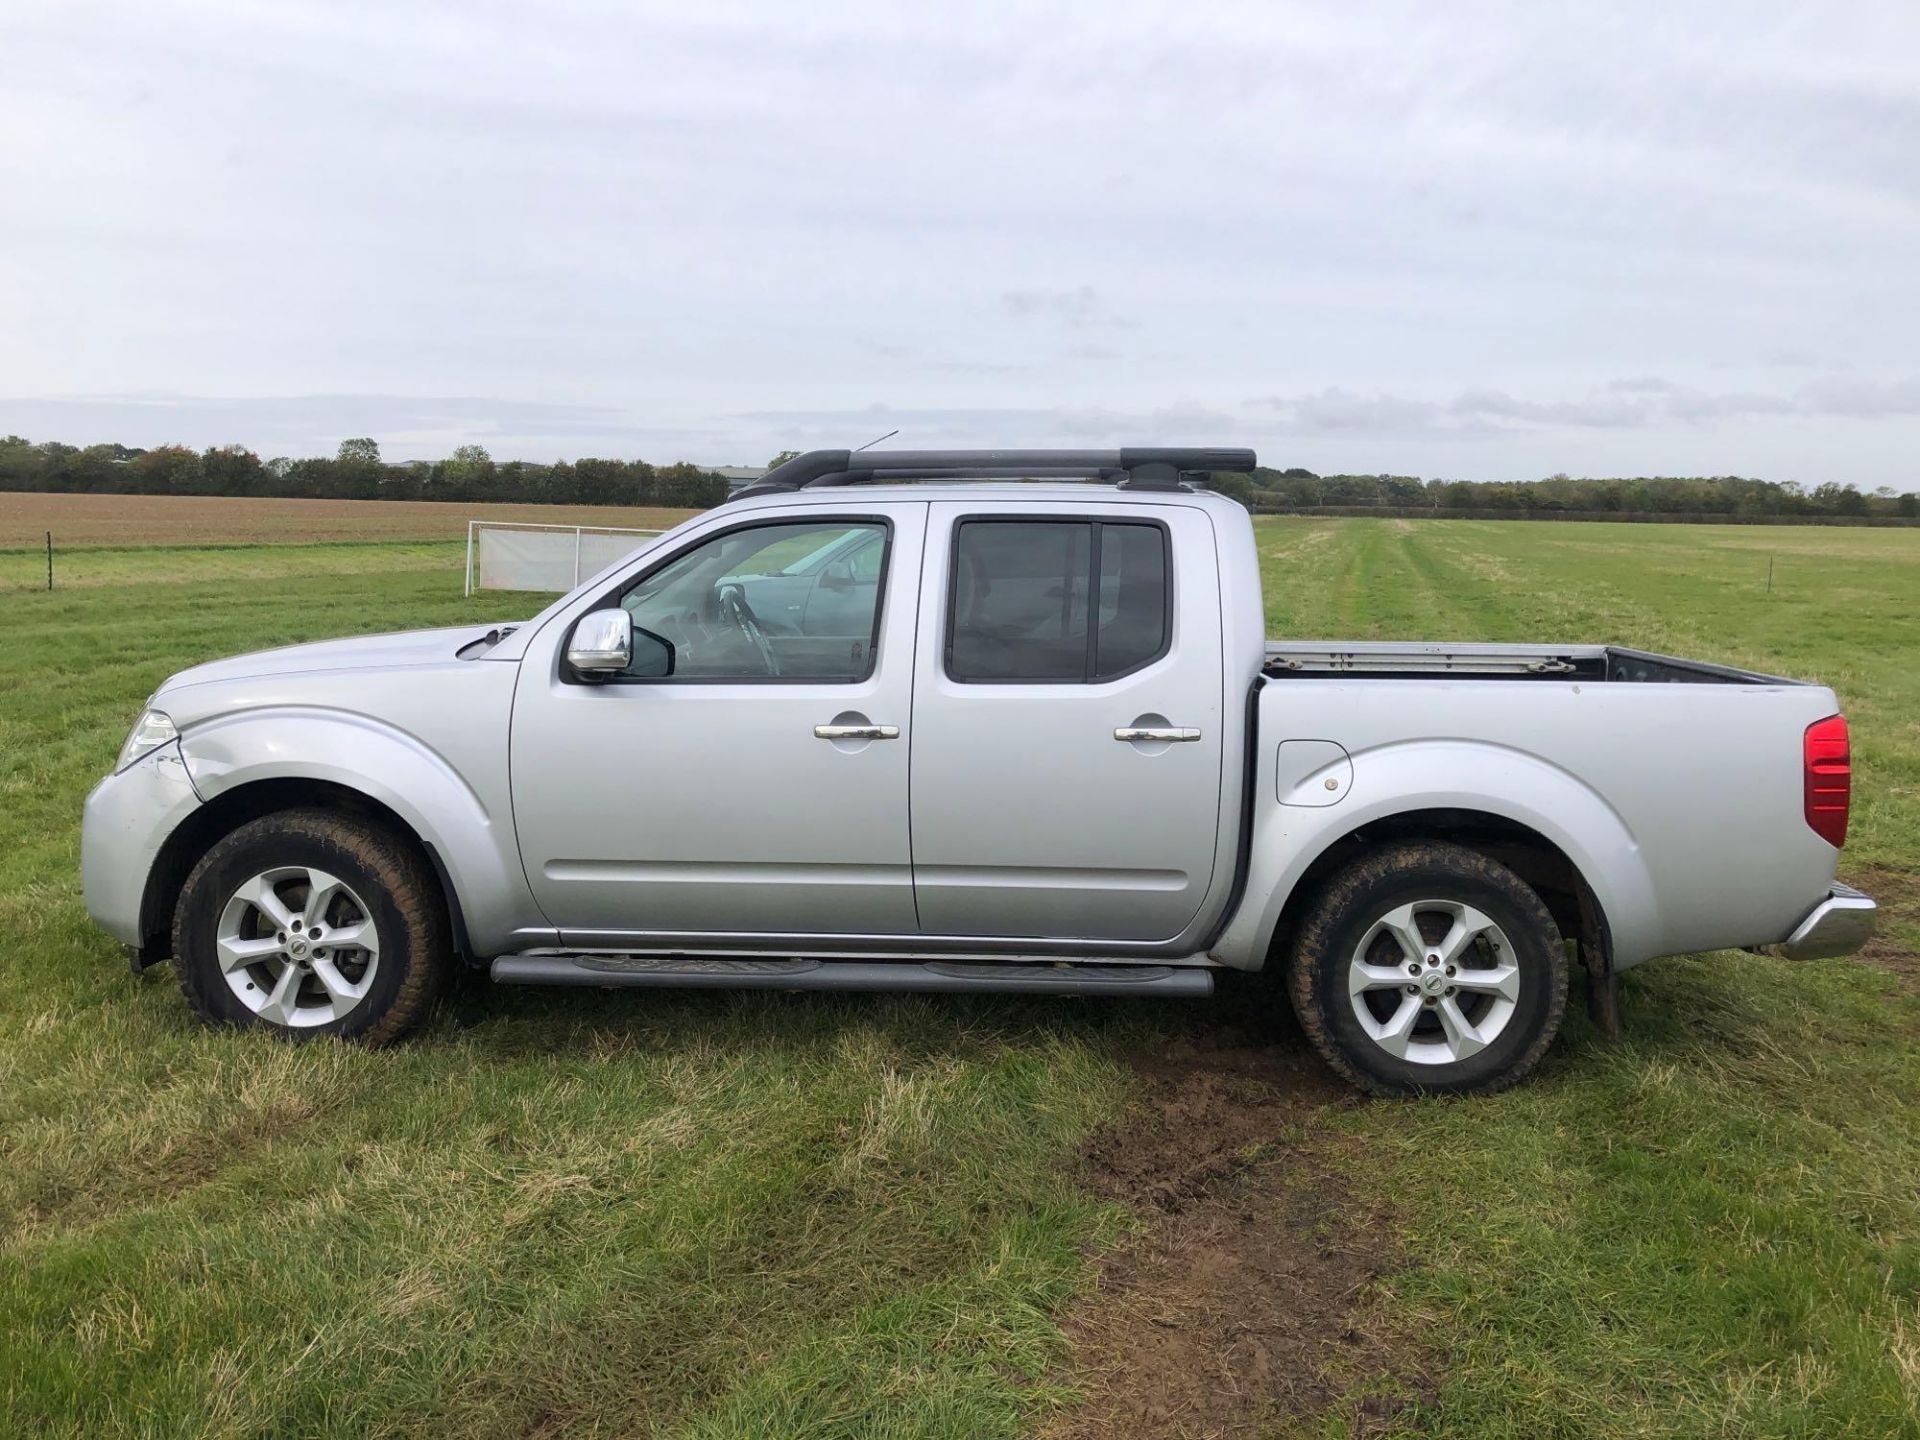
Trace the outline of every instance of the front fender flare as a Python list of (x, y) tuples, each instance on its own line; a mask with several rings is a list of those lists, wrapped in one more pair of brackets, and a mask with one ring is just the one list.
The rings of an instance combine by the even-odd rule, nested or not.
[(290, 705), (252, 709), (194, 724), (182, 732), (181, 748), (194, 789), (206, 802), (256, 781), (316, 780), (359, 792), (392, 810), (435, 852), (459, 901), (466, 929), (477, 954), (486, 955), (527, 943), (529, 931), (552, 933), (534, 900), (521, 865), (504, 783), (492, 804), (437, 751), (408, 731), (360, 714), (314, 706)]
[(1609, 924), (1617, 966), (1625, 967), (1658, 954), (1656, 889), (1640, 848), (1624, 821), (1602, 796), (1571, 773), (1529, 752), (1480, 741), (1428, 740), (1395, 743), (1352, 753), (1354, 777), (1345, 802), (1316, 809), (1279, 805), (1271, 792), (1275, 775), (1263, 758), (1260, 797), (1249, 857), (1249, 880), (1244, 900), (1210, 952), (1221, 964), (1258, 969), (1265, 961), (1283, 910), (1305, 872), (1333, 845), (1368, 824), (1419, 811), (1441, 809), (1480, 812), (1529, 827), (1561, 849), (1591, 889)]

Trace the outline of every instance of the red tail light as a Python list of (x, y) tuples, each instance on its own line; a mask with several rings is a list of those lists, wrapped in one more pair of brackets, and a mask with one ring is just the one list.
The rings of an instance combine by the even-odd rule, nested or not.
[(1805, 816), (1808, 826), (1836, 848), (1843, 846), (1848, 828), (1851, 789), (1849, 732), (1845, 716), (1835, 715), (1807, 726), (1803, 740)]

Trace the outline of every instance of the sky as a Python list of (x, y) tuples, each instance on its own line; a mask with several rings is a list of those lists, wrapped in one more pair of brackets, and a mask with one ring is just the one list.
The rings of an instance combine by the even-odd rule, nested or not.
[(0, 431), (75, 442), (244, 444), (267, 456), (330, 453), (343, 436), (373, 435), (389, 459), (430, 458), (476, 442), (500, 458), (621, 457), (755, 465), (784, 447), (857, 446), (897, 428), (899, 445), (1243, 444), (1273, 466), (1477, 479), (1630, 474), (1723, 474), (1920, 489), (1920, 3), (1613, 3), (940, 4), (356, 0), (6, 0), (0, 27)]

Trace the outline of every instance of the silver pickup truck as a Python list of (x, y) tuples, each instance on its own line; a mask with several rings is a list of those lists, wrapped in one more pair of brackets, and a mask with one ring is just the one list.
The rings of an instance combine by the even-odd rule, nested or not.
[(555, 985), (1207, 995), (1220, 971), (1278, 970), (1310, 1039), (1339, 1073), (1373, 1092), (1488, 1092), (1525, 1074), (1557, 1033), (1575, 958), (1605, 1023), (1619, 970), (1665, 954), (1750, 946), (1801, 959), (1850, 953), (1872, 930), (1873, 902), (1834, 881), (1849, 808), (1848, 730), (1829, 689), (1604, 645), (1268, 643), (1254, 530), (1243, 507), (1204, 488), (1207, 475), (1253, 467), (1246, 450), (808, 452), (738, 497), (647, 544), (524, 623), (307, 644), (201, 665), (163, 684), (85, 808), (83, 872), (88, 910), (143, 965), (170, 957), (191, 1008), (205, 1020), (388, 1042), (419, 1022), (457, 963), (486, 967), (496, 981)]

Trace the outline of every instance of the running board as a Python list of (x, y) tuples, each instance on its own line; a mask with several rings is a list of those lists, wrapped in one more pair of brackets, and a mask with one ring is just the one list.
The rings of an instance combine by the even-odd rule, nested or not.
[(498, 957), (490, 965), (493, 980), (506, 983), (609, 988), (622, 987), (756, 989), (946, 993), (1120, 994), (1204, 998), (1213, 992), (1213, 974), (1210, 968), (1076, 963), (858, 961), (799, 959), (716, 959), (688, 956), (668, 957), (595, 953), (539, 952)]

